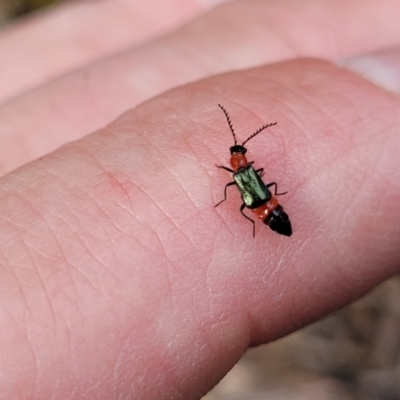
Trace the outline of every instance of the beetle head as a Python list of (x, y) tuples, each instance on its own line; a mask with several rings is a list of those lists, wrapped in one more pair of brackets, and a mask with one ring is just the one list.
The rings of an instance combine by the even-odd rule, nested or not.
[(237, 145), (233, 145), (235, 146), (230, 147), (230, 151), (231, 155), (236, 154), (234, 153), (244, 154), (242, 155), (246, 154), (247, 150), (244, 146), (235, 144)]

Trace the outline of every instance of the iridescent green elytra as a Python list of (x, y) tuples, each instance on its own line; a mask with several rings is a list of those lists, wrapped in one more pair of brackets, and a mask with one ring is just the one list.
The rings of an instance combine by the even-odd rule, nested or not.
[(264, 204), (271, 199), (271, 193), (264, 183), (255, 169), (251, 165), (241, 169), (237, 172), (233, 174), (233, 178), (239, 190), (246, 207), (253, 209), (258, 207)]

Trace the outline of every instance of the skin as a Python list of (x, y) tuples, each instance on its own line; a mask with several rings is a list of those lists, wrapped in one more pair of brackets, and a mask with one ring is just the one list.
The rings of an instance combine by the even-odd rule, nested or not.
[[(400, 101), (398, 95), (328, 61), (301, 56), (318, 56), (333, 60), (398, 44), (400, 3), (395, 1), (308, 1), (307, 8), (294, 0), (227, 3), (172, 33), (115, 56), (84, 67), (70, 74), (2, 104), (0, 111), (2, 177), (0, 181), (0, 335), (0, 399), (94, 398), (99, 399), (198, 399), (218, 382), (249, 347), (275, 340), (347, 304), (399, 271), (400, 196)], [(292, 220), (293, 237), (279, 236), (258, 222), (253, 240), (250, 223), (239, 214), (240, 199), (234, 188), (229, 188), (228, 201), (213, 209), (231, 176), (214, 165), (228, 165), (232, 136), (217, 102), (227, 107), (239, 138), (243, 139), (267, 122), (279, 122), (249, 143), (247, 155), (256, 168), (265, 167), (265, 181), (277, 181), (280, 189), (289, 193), (279, 199)], [(149, 71), (157, 77), (144, 87), (138, 71)], [(188, 83), (142, 102), (170, 87), (209, 76), (196, 82)], [(32, 22), (25, 20), (21, 36), (21, 46)], [(42, 18), (57, 18), (64, 8)], [(50, 55), (53, 44), (47, 34), (47, 48)], [(172, 57), (158, 57), (167, 48)], [(102, 127), (90, 135), (82, 136), (96, 127)], [(240, 67), (244, 70), (216, 75)], [(246, 27), (246, 41), (239, 41)], [(321, 21), (326, 21), (326, 29), (321, 31)], [(186, 18), (175, 19), (176, 27)], [(74, 19), (73, 7), (68, 18)], [(39, 15), (33, 25), (41, 23)]]

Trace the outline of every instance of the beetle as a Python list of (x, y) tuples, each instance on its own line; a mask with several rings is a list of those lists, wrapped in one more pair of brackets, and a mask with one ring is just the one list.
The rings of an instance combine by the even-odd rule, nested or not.
[[(275, 196), (283, 195), (288, 192), (280, 193), (277, 192), (277, 182), (272, 182), (265, 184), (262, 179), (264, 172), (264, 168), (254, 169), (253, 166), (254, 161), (248, 161), (245, 155), (247, 151), (245, 144), (264, 130), (278, 123), (271, 123), (264, 125), (248, 137), (241, 145), (237, 143), (236, 135), (229, 115), (225, 108), (220, 103), (218, 105), (224, 113), (231, 131), (234, 141), (234, 145), (230, 147), (231, 156), (230, 161), (231, 168), (219, 165), (215, 166), (233, 174), (233, 181), (226, 184), (224, 191), (224, 199), (218, 203), (213, 207), (216, 207), (227, 200), (227, 188), (233, 185), (236, 185), (241, 195), (243, 203), (239, 209), (242, 215), (253, 224), (253, 237), (255, 237), (255, 221), (249, 217), (244, 212), (245, 207), (249, 209), (271, 229), (276, 232), (283, 235), (288, 236), (292, 236), (292, 229), (290, 220), (287, 214), (279, 203)], [(274, 187), (274, 195), (270, 192), (270, 187)]]

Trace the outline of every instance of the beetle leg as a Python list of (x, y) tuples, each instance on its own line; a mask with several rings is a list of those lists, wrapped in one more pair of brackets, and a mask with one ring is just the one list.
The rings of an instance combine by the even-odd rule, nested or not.
[(261, 169), (256, 170), (256, 172), (261, 178), (264, 174), (264, 168), (259, 168)]
[(216, 165), (217, 168), (221, 168), (231, 173), (235, 173), (236, 172), (231, 169), (227, 167), (223, 166)]
[(243, 211), (246, 206), (245, 203), (243, 203), (240, 208), (240, 211), (243, 216), (253, 224), (253, 239), (255, 236), (255, 224), (254, 220), (253, 220), (246, 215)]
[(266, 185), (267, 189), (268, 188), (272, 186), (276, 187), (275, 188), (275, 192), (274, 194), (275, 196), (278, 195), (282, 195), (287, 194), (287, 191), (282, 193), (277, 193), (277, 184), (276, 182), (272, 182)]
[(222, 200), (213, 207), (216, 207), (223, 202), (227, 200), (227, 189), (228, 187), (236, 184), (236, 183), (237, 182), (233, 181), (227, 184), (226, 185), (224, 191), (224, 199)]

